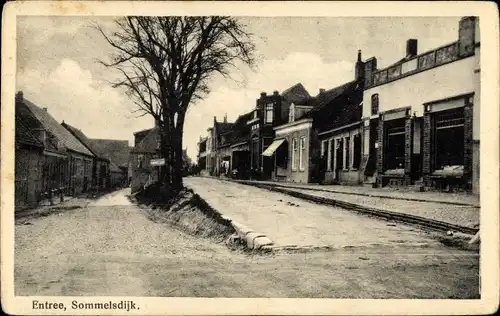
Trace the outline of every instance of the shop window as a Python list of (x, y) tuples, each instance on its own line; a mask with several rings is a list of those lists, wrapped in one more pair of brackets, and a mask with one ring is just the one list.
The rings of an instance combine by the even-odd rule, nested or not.
[(371, 98), (371, 115), (375, 115), (378, 114), (379, 108), (379, 95), (377, 94), (373, 94)]
[(305, 150), (305, 137), (301, 137), (300, 139), (300, 143), (299, 160), (299, 170), (303, 171), (306, 168), (304, 168)]
[(463, 108), (458, 108), (435, 114), (435, 149), (436, 169), (441, 169), (447, 166), (458, 166), (464, 164), (464, 115)]
[(353, 163), (352, 167), (356, 169), (358, 169), (360, 165), (361, 161), (361, 135), (359, 134), (357, 134), (353, 136)]
[(405, 156), (405, 133), (404, 120), (396, 123), (386, 129), (386, 134), (387, 144), (383, 147), (385, 147), (385, 154), (384, 158), (386, 170), (399, 169), (404, 168)]
[(270, 104), (266, 104), (265, 111), (265, 123), (273, 123), (273, 114), (274, 104), (272, 103), (268, 103)]
[(350, 139), (349, 137), (345, 137), (344, 141), (345, 147), (345, 152), (343, 165), (344, 169), (349, 169), (350, 149)]
[(293, 171), (297, 170), (297, 160), (296, 162), (297, 156), (298, 147), (297, 144), (297, 138), (294, 138), (292, 141), (292, 169)]

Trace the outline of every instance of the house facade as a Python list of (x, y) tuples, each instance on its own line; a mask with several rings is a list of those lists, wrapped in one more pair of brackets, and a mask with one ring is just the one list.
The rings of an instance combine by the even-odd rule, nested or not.
[(282, 92), (274, 91), (272, 95), (262, 92), (260, 97), (256, 102), (256, 107), (254, 111), (253, 118), (247, 123), (250, 127), (251, 132), (250, 139), (250, 160), (251, 174), (258, 179), (272, 179), (276, 171), (274, 157), (264, 153), (273, 144), (275, 136), (275, 127), (282, 125), (289, 121), (289, 108), (294, 103), (302, 103), (311, 98), (310, 94), (300, 82)]
[(131, 175), (130, 165), (130, 153), (131, 149), (127, 140), (103, 139), (92, 139), (88, 139), (92, 147), (102, 156), (110, 161), (110, 173), (112, 177), (111, 182), (111, 187), (128, 186)]
[(74, 195), (85, 192), (91, 187), (92, 175), (92, 163), (94, 156), (84, 145), (50, 115), (47, 108), (41, 108), (24, 98), (22, 91), (16, 94), (16, 114), (29, 119), (31, 131), (36, 134), (36, 137), (45, 145), (43, 177), (44, 181), (43, 188), (43, 195), (48, 196), (55, 190), (60, 191), (64, 191), (65, 194)]
[(361, 60), (361, 52), (358, 52), (358, 61), (355, 68), (356, 80), (328, 90), (321, 89), (316, 97), (307, 97), (290, 103), (284, 112), (288, 120), (283, 124), (274, 127), (275, 135), (274, 142), (261, 155), (271, 158), (274, 163), (272, 178), (276, 180), (304, 183), (316, 182), (327, 183), (359, 183), (358, 171), (361, 146), (358, 141), (361, 130), (361, 112), (363, 92), (363, 80), (362, 76), (364, 64)]
[(105, 158), (104, 155), (100, 154), (98, 150), (93, 147), (90, 141), (84, 133), (79, 129), (66, 123), (64, 121), (60, 124), (65, 128), (84, 145), (87, 149), (93, 153), (92, 166), (92, 175), (90, 188), (97, 190), (102, 190), (110, 187), (110, 163), (109, 159)]
[(161, 156), (160, 151), (161, 147), (159, 127), (157, 123), (154, 128), (144, 130), (134, 133), (134, 147), (131, 151), (131, 168), (132, 172), (131, 181), (131, 192), (134, 193), (139, 191), (143, 188), (157, 181), (160, 176), (160, 165), (154, 163), (154, 159), (159, 159)]
[(16, 210), (34, 206), (38, 203), (44, 188), (43, 178), (44, 162), (45, 164), (44, 153), (44, 145), (40, 139), (33, 135), (20, 115), (16, 115), (15, 126), (15, 204)]
[(406, 185), (421, 184), (425, 187), (430, 188), (446, 186), (450, 188), (456, 186), (479, 193), (479, 108), (480, 104), (479, 77), (480, 53), (478, 20), (474, 17), (465, 17), (460, 20), (457, 40), (444, 46), (419, 54), (417, 50), (417, 40), (408, 40), (406, 56), (396, 63), (383, 69), (377, 69), (376, 58), (371, 58), (365, 62), (365, 81), (364, 100), (362, 117), (364, 130), (363, 154), (367, 165), (365, 177), (378, 185)]

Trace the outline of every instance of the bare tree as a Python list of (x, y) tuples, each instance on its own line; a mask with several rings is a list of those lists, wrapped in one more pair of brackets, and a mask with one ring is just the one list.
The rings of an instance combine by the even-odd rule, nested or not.
[(162, 154), (168, 164), (163, 173), (162, 180), (174, 192), (178, 192), (182, 187), (182, 146), (183, 130), (186, 112), (189, 106), (209, 93), (209, 82), (217, 74), (230, 78), (230, 71), (240, 63), (252, 66), (255, 62), (253, 36), (240, 21), (232, 17), (210, 16), (212, 17), (126, 17), (115, 20), (116, 31), (108, 33), (97, 24), (96, 27), (115, 51), (108, 61), (100, 61), (107, 67), (116, 69), (122, 74), (121, 79), (112, 84), (116, 87), (124, 87), (137, 106), (137, 111), (144, 115), (150, 115), (160, 122)]

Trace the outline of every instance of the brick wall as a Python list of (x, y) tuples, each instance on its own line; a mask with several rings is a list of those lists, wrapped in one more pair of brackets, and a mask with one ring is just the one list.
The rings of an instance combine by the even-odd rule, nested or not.
[(378, 172), (377, 178), (377, 182), (380, 186), (382, 183), (382, 174), (384, 170), (383, 167), (383, 159), (384, 137), (384, 122), (381, 117), (379, 120), (378, 132), (377, 137), (378, 148), (376, 149), (377, 153), (377, 168), (376, 168)]
[(42, 173), (44, 158), (40, 150), (31, 150), (27, 148), (16, 149), (15, 156), (15, 209), (22, 209), (28, 207), (32, 207), (37, 204), (39, 196), (43, 189)]
[(472, 189), (473, 155), (473, 141), (472, 137), (473, 121), (473, 108), (472, 104), (467, 104), (464, 108), (464, 177), (467, 185), (467, 189), (470, 190)]
[(408, 117), (405, 122), (405, 174), (404, 179), (405, 185), (410, 185), (412, 182), (412, 167), (413, 145), (413, 138), (414, 120), (412, 117)]
[(433, 155), (432, 145), (433, 127), (433, 119), (431, 113), (425, 113), (423, 121), (423, 146), (422, 151), (423, 155), (422, 166), (422, 171), (424, 176), (424, 180), (425, 186), (430, 186), (432, 185), (430, 177), (429, 177), (433, 169), (432, 159)]

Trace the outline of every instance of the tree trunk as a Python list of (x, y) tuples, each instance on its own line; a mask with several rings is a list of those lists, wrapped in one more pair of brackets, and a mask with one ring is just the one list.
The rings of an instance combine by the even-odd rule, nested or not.
[(183, 180), (182, 182), (183, 174), (183, 132), (184, 118), (184, 114), (178, 113), (177, 120), (175, 126), (172, 140), (174, 157), (173, 165), (172, 182), (172, 189), (177, 193), (181, 191), (183, 187)]

